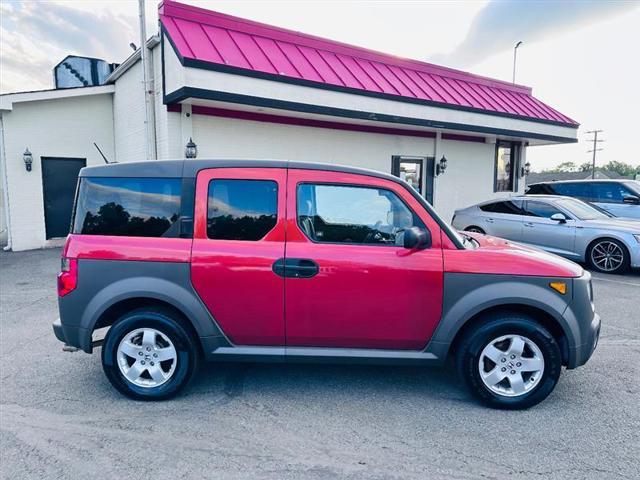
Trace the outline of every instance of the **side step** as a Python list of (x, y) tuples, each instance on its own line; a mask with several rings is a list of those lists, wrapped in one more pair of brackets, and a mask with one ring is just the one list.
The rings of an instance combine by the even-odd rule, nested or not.
[(431, 353), (422, 351), (362, 349), (338, 348), (304, 347), (262, 347), (241, 346), (237, 347), (219, 347), (211, 353), (212, 360), (248, 362), (268, 362), (281, 363), (285, 362), (308, 363), (338, 363), (367, 364), (432, 365), (441, 363), (441, 359)]

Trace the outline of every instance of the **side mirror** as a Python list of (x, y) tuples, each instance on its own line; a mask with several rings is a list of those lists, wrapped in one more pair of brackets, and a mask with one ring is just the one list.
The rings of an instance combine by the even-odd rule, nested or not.
[(623, 198), (623, 203), (628, 204), (636, 205), (640, 205), (640, 197), (633, 195), (625, 195)]
[(556, 221), (560, 223), (566, 223), (567, 219), (565, 215), (561, 213), (555, 213), (549, 218), (552, 220)]
[(415, 249), (430, 248), (432, 241), (430, 231), (417, 227), (412, 227), (404, 230), (404, 248), (409, 249)]

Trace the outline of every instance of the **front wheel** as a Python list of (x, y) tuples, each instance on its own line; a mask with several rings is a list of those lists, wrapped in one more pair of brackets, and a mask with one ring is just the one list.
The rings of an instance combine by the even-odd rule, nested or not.
[(589, 248), (587, 254), (587, 260), (590, 266), (595, 270), (602, 273), (619, 274), (626, 272), (629, 268), (629, 255), (625, 246), (618, 241), (613, 239), (601, 239), (594, 242)]
[(107, 378), (116, 389), (127, 396), (139, 400), (162, 400), (174, 396), (189, 382), (196, 370), (199, 352), (194, 338), (190, 333), (172, 313), (159, 309), (143, 308), (127, 313), (115, 322), (108, 332), (102, 350), (102, 365)]
[(521, 409), (528, 408), (544, 400), (552, 391), (557, 383), (561, 371), (562, 361), (560, 349), (556, 340), (546, 329), (529, 317), (518, 314), (502, 314), (489, 317), (485, 321), (467, 333), (457, 348), (457, 364), (459, 372), (473, 395), (488, 406), (503, 409)]

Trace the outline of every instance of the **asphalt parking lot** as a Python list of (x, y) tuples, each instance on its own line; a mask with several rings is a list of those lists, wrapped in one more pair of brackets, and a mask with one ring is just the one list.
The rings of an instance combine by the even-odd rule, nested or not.
[(563, 372), (558, 387), (545, 402), (527, 411), (513, 412), (488, 410), (473, 401), (450, 369), (387, 367), (227, 364), (206, 366), (186, 393), (164, 404), (136, 402), (121, 397), (104, 378), (98, 355), (63, 353), (49, 326), (57, 314), (54, 277), (59, 265), (59, 249), (0, 254), (0, 430), (2, 478), (130, 478), (153, 479), (176, 478), (287, 479), (528, 478), (640, 478), (640, 273), (623, 276), (594, 275), (596, 306), (603, 319), (601, 341), (591, 361), (580, 369)]

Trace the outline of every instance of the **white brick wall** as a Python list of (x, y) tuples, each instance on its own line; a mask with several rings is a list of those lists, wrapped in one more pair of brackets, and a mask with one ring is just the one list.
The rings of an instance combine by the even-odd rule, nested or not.
[[(193, 138), (198, 146), (199, 158), (239, 158), (278, 159), (341, 164), (373, 169), (390, 173), (393, 155), (418, 156), (434, 156), (434, 139), (373, 133), (365, 133), (241, 120), (199, 115), (193, 115)], [(448, 167), (446, 173), (435, 179), (434, 208), (447, 221), (451, 220), (454, 210), (488, 199), (507, 195), (493, 193), (493, 181), (495, 146), (491, 144), (442, 140), (440, 144), (437, 161), (443, 154), (448, 159)]]
[[(95, 141), (109, 160), (115, 159), (112, 98), (111, 92), (106, 94), (76, 97), (53, 100), (13, 103), (13, 110), (2, 112), (3, 119), (11, 230), (12, 247), (15, 251), (46, 247), (41, 162), (41, 156), (86, 158), (88, 166), (105, 163), (94, 146)], [(31, 172), (26, 172), (22, 154), (27, 146), (33, 154), (33, 168)]]
[[(153, 62), (155, 93), (155, 110), (157, 157), (160, 159), (175, 159), (182, 158), (183, 154), (183, 149), (180, 142), (180, 113), (168, 112), (166, 107), (163, 103), (161, 48), (158, 46), (153, 49)], [(165, 48), (172, 48), (169, 44)]]
[(115, 91), (113, 99), (114, 130), (115, 136), (115, 159), (119, 162), (125, 162), (145, 160), (146, 155), (145, 146), (145, 136), (144, 117), (145, 113), (142, 71), (142, 63), (139, 61), (115, 81)]

